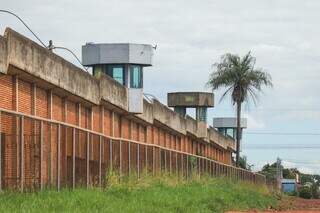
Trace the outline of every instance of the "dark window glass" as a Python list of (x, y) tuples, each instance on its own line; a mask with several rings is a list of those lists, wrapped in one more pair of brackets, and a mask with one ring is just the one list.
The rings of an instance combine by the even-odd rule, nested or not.
[(142, 67), (137, 65), (131, 65), (130, 68), (130, 87), (133, 88), (142, 88), (143, 84), (142, 86)]
[(115, 80), (121, 84), (124, 85), (125, 83), (124, 66), (122, 65), (107, 65), (106, 74), (110, 76)]
[(233, 138), (235, 138), (235, 132), (233, 128), (227, 128), (227, 135)]

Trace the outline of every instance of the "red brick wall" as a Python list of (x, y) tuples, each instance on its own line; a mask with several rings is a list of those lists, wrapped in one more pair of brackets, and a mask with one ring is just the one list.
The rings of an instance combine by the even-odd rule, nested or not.
[(67, 101), (67, 120), (66, 118), (67, 123), (69, 123), (75, 125), (77, 124), (77, 108), (76, 103), (69, 101)]
[(0, 83), (1, 87), (0, 98), (0, 107), (2, 108), (9, 109), (13, 109), (13, 81), (12, 76), (4, 75), (0, 74)]
[(31, 84), (26, 82), (19, 79), (18, 84), (18, 111), (23, 113), (30, 114), (31, 114)]
[[(90, 129), (92, 125), (93, 130), (99, 132), (103, 131), (105, 135), (112, 135), (116, 137), (121, 137), (147, 143), (150, 143), (194, 154), (200, 153), (205, 156), (225, 163), (230, 164), (231, 152), (224, 150), (220, 150), (212, 146), (201, 144), (189, 137), (178, 134), (175, 134), (157, 126), (146, 126), (131, 120), (125, 116), (105, 108), (99, 106), (87, 107), (81, 103), (78, 110), (78, 104), (69, 100), (65, 100), (61, 97), (53, 92), (51, 105), (50, 100), (50, 93), (37, 85), (34, 98), (33, 95), (33, 85), (21, 79), (15, 82), (15, 77), (7, 75), (0, 75), (0, 107), (2, 108), (15, 110), (18, 105), (17, 111), (31, 115), (34, 102), (35, 106), (36, 115), (45, 118), (50, 118), (50, 106), (52, 109), (52, 119), (60, 121)], [(13, 179), (19, 172), (19, 144), (16, 135), (18, 130), (15, 119), (7, 115), (2, 114), (1, 119), (1, 132), (6, 133), (5, 146), (5, 177), (8, 185), (10, 180), (11, 182), (18, 181)], [(57, 175), (58, 125), (52, 125), (50, 133), (50, 126), (44, 121), (44, 139), (43, 150), (44, 160), (42, 166), (42, 178), (46, 184), (51, 178), (51, 182), (54, 186), (57, 181)], [(40, 161), (39, 156), (39, 150), (35, 151), (34, 145), (39, 146), (39, 130), (36, 134), (36, 137), (32, 137), (35, 125), (39, 129), (40, 123), (31, 122), (31, 120), (25, 119), (24, 127), (25, 141), (25, 165), (26, 184), (32, 185), (36, 181), (32, 178), (41, 174), (34, 174), (35, 170), (38, 173)], [(62, 163), (63, 165), (61, 169), (62, 176), (67, 176), (67, 158), (72, 156), (72, 129), (67, 130), (63, 127), (60, 134)], [(87, 150), (87, 135), (81, 131), (76, 137), (76, 157), (80, 160), (77, 166), (77, 173), (84, 175), (85, 162)], [(90, 141), (90, 160), (98, 160), (99, 137), (93, 137)], [(137, 146), (132, 144), (132, 164), (136, 165), (134, 162), (136, 155)], [(125, 154), (129, 150), (128, 145), (124, 143), (123, 147)], [(106, 142), (103, 152), (108, 152), (109, 148)], [(147, 151), (142, 147), (140, 151), (143, 156)], [(141, 159), (141, 166), (146, 166), (145, 160)], [(120, 149), (116, 143), (113, 148)], [(108, 159), (103, 159), (107, 165)], [(78, 112), (80, 108), (80, 117), (78, 117)]]

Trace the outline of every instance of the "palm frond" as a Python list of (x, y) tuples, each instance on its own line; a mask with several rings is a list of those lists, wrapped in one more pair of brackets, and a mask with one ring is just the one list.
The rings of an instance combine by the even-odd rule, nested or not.
[(222, 56), (219, 63), (213, 64), (214, 71), (210, 74), (209, 79), (206, 86), (214, 90), (226, 87), (228, 89), (221, 95), (220, 101), (226, 97), (230, 92), (233, 103), (238, 102), (247, 102), (251, 100), (257, 105), (258, 99), (258, 92), (262, 92), (262, 86), (268, 86), (272, 87), (272, 79), (270, 75), (266, 72), (261, 69), (255, 67), (256, 62), (256, 58), (251, 55), (251, 52), (248, 52), (245, 56), (241, 58), (237, 55), (228, 53)]

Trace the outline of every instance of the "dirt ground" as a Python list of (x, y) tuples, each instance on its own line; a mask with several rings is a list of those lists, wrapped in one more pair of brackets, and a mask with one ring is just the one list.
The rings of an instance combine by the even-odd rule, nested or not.
[[(276, 209), (271, 209), (268, 211), (265, 212), (267, 213), (273, 212), (288, 213), (320, 213), (320, 199), (304, 199), (291, 197), (287, 197), (287, 198), (282, 199), (278, 208)], [(246, 212), (249, 213), (255, 213), (260, 211), (251, 210), (253, 211)], [(235, 211), (231, 211), (233, 212), (227, 212), (230, 213), (238, 213)]]
[(310, 211), (314, 212), (318, 212), (320, 213), (320, 199), (308, 199), (296, 198), (288, 197), (290, 198), (286, 198), (281, 201), (279, 206), (279, 210), (285, 210), (293, 212), (294, 209), (295, 211), (296, 212), (306, 212)]

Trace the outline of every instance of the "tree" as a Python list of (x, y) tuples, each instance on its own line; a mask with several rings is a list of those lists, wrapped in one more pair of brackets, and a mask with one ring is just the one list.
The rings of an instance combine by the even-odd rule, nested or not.
[(247, 162), (247, 157), (245, 156), (240, 156), (239, 163), (239, 167), (247, 170), (251, 170), (251, 164), (250, 166)]
[(236, 103), (237, 119), (236, 144), (237, 144), (236, 153), (236, 165), (239, 166), (239, 161), (240, 157), (239, 153), (240, 149), (241, 129), (240, 123), (241, 117), (241, 111), (242, 103), (251, 100), (256, 104), (258, 99), (258, 92), (262, 92), (262, 86), (272, 86), (271, 77), (268, 73), (264, 72), (260, 68), (255, 68), (255, 64), (256, 60), (249, 52), (242, 58), (237, 55), (233, 54), (226, 54), (221, 57), (221, 61), (212, 65), (215, 69), (210, 75), (207, 84), (212, 90), (216, 90), (222, 87), (226, 87), (227, 88), (221, 97), (220, 101), (225, 98), (229, 94), (231, 94), (231, 100), (234, 106)]

